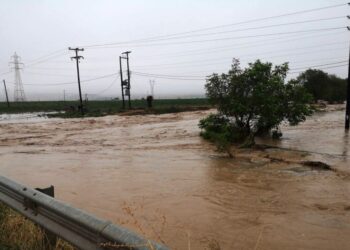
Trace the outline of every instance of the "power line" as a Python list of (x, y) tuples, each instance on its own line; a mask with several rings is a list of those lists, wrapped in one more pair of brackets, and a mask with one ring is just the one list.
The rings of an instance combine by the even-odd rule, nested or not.
[[(45, 62), (53, 58), (55, 58), (62, 55), (66, 54), (66, 52), (58, 55), (53, 56), (51, 55), (57, 54), (57, 53), (62, 51), (63, 50), (58, 50), (56, 51), (51, 53), (45, 56), (40, 57), (36, 59), (29, 61), (29, 65), (28, 63), (26, 67), (29, 68), (27, 67), (32, 67), (34, 65), (39, 64), (43, 62)], [(11, 73), (13, 71), (6, 71), (8, 72), (4, 72), (0, 73), (0, 75), (3, 75)], [(49, 56), (50, 56), (49, 58), (45, 58)]]
[[(344, 50), (345, 48), (345, 47), (343, 48), (338, 48), (324, 49), (311, 51), (296, 53), (281, 54), (275, 55), (277, 56), (272, 56), (268, 57), (269, 59), (274, 58), (276, 58), (288, 56), (298, 56), (307, 54), (320, 53), (326, 52), (337, 51)], [(252, 58), (254, 57), (247, 57), (244, 59)], [(264, 57), (263, 58), (264, 60)]]
[(133, 74), (142, 75), (149, 76), (153, 76), (168, 77), (175, 77), (182, 78), (180, 77), (191, 78), (195, 78), (202, 77), (204, 76), (199, 76), (183, 75), (170, 75), (158, 74), (146, 73), (142, 72), (138, 72), (132, 71)]
[[(322, 58), (309, 60), (297, 61), (288, 61), (289, 65), (292, 65), (297, 66), (301, 68), (302, 67), (306, 67), (310, 64), (306, 64), (304, 63), (316, 62), (320, 62), (318, 63), (324, 62), (328, 62), (331, 60), (335, 60), (339, 61), (340, 60), (344, 61), (347, 59), (345, 58), (335, 57), (331, 58), (327, 57), (329, 58)], [(194, 71), (183, 73), (186, 74), (196, 74), (200, 73), (201, 74), (209, 75), (214, 71), (210, 70), (204, 70), (200, 71)], [(274, 64), (278, 64), (280, 63), (276, 63)], [(186, 67), (188, 67), (187, 65)]]
[[(54, 57), (61, 56), (59, 55), (55, 55)], [(46, 60), (53, 59), (51, 58), (47, 58)], [(41, 62), (36, 62), (38, 63), (45, 62), (43, 61), (39, 61)], [(11, 71), (7, 72), (4, 73), (10, 73)], [(295, 40), (299, 40), (297, 39), (292, 39)], [(280, 42), (284, 42), (286, 41), (282, 41)], [(160, 65), (162, 66), (165, 64)], [(258, 44), (261, 45), (261, 43)], [(248, 47), (250, 46), (245, 46)], [(150, 66), (145, 66), (148, 67)], [(44, 68), (47, 69), (49, 68)], [(314, 35), (313, 37), (315, 37)], [(273, 38), (272, 40), (274, 40)]]
[[(177, 75), (157, 74), (141, 72), (138, 72), (132, 71), (132, 73), (139, 76), (152, 77), (158, 78), (173, 79), (179, 80), (183, 79), (188, 80), (203, 80), (203, 79), (208, 76), (201, 76), (195, 75), (197, 76), (189, 75)], [(340, 61), (331, 63), (314, 65), (309, 66), (305, 67), (294, 68), (290, 69), (292, 71), (304, 69), (320, 67), (328, 66), (331, 66), (329, 67), (325, 67), (328, 68), (343, 66), (347, 61), (348, 60), (343, 60), (345, 61)], [(335, 66), (335, 64), (343, 64), (341, 65)], [(334, 65), (332, 66), (329, 65)]]
[(93, 95), (100, 95), (108, 90), (115, 84), (119, 77), (119, 75), (117, 75), (117, 77), (112, 81), (110, 85), (107, 86), (109, 87), (107, 87), (101, 91)]
[[(57, 83), (43, 84), (39, 84), (29, 83), (23, 85), (40, 86), (52, 86), (67, 85), (76, 84), (75, 80), (74, 82), (63, 82)], [(110, 74), (97, 77), (84, 80), (81, 80), (81, 82), (89, 82), (101, 79), (107, 78), (118, 75), (118, 73), (112, 73), (114, 74)]]
[[(163, 66), (167, 66), (186, 65), (184, 64), (193, 66), (196, 65), (200, 66), (205, 65), (217, 65), (217, 62), (216, 64), (210, 63), (211, 64), (205, 63), (200, 63), (204, 61), (202, 60), (194, 60), (192, 61), (186, 61), (175, 63), (152, 65), (134, 66), (134, 68), (149, 68), (156, 67), (158, 68)], [(326, 49), (310, 51), (298, 53), (276, 54), (278, 55), (271, 57), (268, 58), (284, 57), (287, 56), (291, 56), (309, 54), (321, 52), (324, 52), (338, 50), (343, 50), (343, 48), (332, 48), (326, 50)], [(253, 54), (249, 54), (248, 57), (241, 56), (238, 55), (236, 56), (224, 58), (218, 58), (209, 60), (205, 60), (206, 62), (225, 61), (230, 60), (234, 57), (241, 59), (244, 58), (252, 58), (252, 55), (255, 55)], [(271, 53), (269, 54), (273, 54), (275, 53)]]
[(338, 60), (345, 60), (346, 58), (335, 57), (329, 58), (330, 57), (326, 58), (321, 58), (309, 60), (297, 61), (289, 61), (289, 64), (294, 64), (292, 65), (298, 64), (296, 65), (301, 64), (302, 64), (302, 65), (306, 63), (304, 62), (319, 62), (323, 61)]
[[(57, 77), (55, 76), (62, 77), (74, 77), (73, 72), (71, 75), (65, 74), (59, 74), (43, 73), (33, 72), (29, 71), (25, 71), (25, 74), (33, 75), (46, 76), (52, 76)], [(88, 76), (89, 77), (98, 77), (96, 76), (90, 76), (92, 75)]]
[[(308, 36), (298, 34), (296, 36), (294, 35), (290, 37), (294, 37), (296, 38), (285, 39), (285, 37), (280, 38), (264, 39), (248, 43), (247, 42), (243, 43), (238, 43), (233, 45), (227, 46), (217, 46), (204, 49), (187, 50), (183, 51), (182, 55), (178, 53), (168, 54), (163, 54), (157, 55), (155, 56), (170, 57), (181, 57), (191, 55), (200, 55), (205, 54), (199, 52), (211, 53), (215, 53), (218, 51), (228, 51), (228, 49), (245, 48), (259, 47), (263, 46), (265, 47), (267, 42), (273, 41), (277, 41), (276, 42), (268, 43), (269, 45), (282, 43), (294, 41), (298, 41), (302, 39), (312, 38), (319, 37), (334, 35), (339, 34), (344, 32), (330, 32), (332, 33), (328, 33), (319, 35), (306, 35)], [(192, 52), (198, 52), (196, 53), (190, 53)], [(148, 56), (149, 59), (152, 56)]]
[(25, 74), (33, 75), (46, 76), (54, 76), (69, 77), (73, 77), (73, 75), (59, 74), (42, 73), (41, 73), (26, 71), (25, 71)]
[[(325, 69), (338, 68), (348, 66), (347, 62), (346, 64), (339, 65), (337, 66), (333, 66), (318, 68), (319, 69), (323, 69), (321, 70)], [(290, 74), (298, 74), (302, 73), (306, 70), (311, 68), (313, 67), (309, 67), (305, 68), (305, 69), (301, 71), (297, 71), (293, 72), (293, 71), (287, 73)]]
[(31, 70), (65, 70), (63, 71), (71, 70), (71, 68), (54, 67), (55, 68), (49, 67), (32, 67)]
[(0, 73), (0, 75), (3, 75), (11, 73), (13, 71), (8, 71)]
[(308, 20), (293, 22), (285, 23), (269, 25), (254, 27), (224, 31), (211, 33), (197, 34), (188, 35), (165, 38), (153, 40), (150, 40), (151, 42), (156, 41), (175, 40), (187, 38), (196, 37), (209, 36), (237, 32), (255, 30), (264, 29), (269, 28), (286, 26), (300, 24), (311, 23), (316, 22), (333, 20), (338, 19), (346, 19), (346, 16), (338, 16), (336, 17), (327, 18), (315, 19)]
[[(338, 27), (326, 28), (316, 29), (302, 30), (285, 32), (271, 33), (264, 34), (250, 35), (241, 36), (229, 37), (210, 39), (201, 40), (185, 41), (180, 42), (158, 43), (152, 43), (140, 44), (132, 45), (132, 47), (143, 47), (156, 46), (173, 45), (188, 44), (199, 43), (212, 42), (223, 41), (241, 39), (250, 38), (267, 37), (272, 36), (276, 36), (292, 34), (296, 34), (312, 32), (321, 32), (325, 31), (345, 29), (348, 28), (345, 26), (341, 26), (343, 27)], [(98, 47), (101, 48), (114, 48), (118, 47), (119, 48), (124, 46), (126, 45), (120, 45), (110, 46), (112, 45), (104, 47), (102, 46)]]
[[(204, 80), (202, 79), (188, 79), (191, 78), (202, 77), (200, 76), (178, 75), (173, 75), (155, 74), (142, 72), (138, 72), (132, 71), (131, 73), (138, 76), (152, 77), (157, 78), (173, 79), (178, 80)], [(61, 83), (41, 84), (34, 84), (28, 83), (23, 85), (42, 86), (52, 86), (65, 85), (76, 84), (76, 82), (61, 82)], [(84, 80), (81, 80), (81, 82), (89, 82), (101, 79), (108, 78), (114, 76), (118, 76), (118, 73), (112, 73), (114, 74), (109, 74)], [(305, 67), (305, 69), (312, 67), (316, 67), (321, 65), (315, 65), (311, 66)], [(343, 66), (345, 65), (338, 65), (340, 66), (336, 66), (336, 67)], [(296, 69), (292, 69), (290, 70), (294, 70)], [(341, 62), (336, 62), (339, 63)], [(321, 64), (324, 65), (326, 64)], [(201, 76), (204, 77), (206, 76)]]
[(83, 47), (90, 47), (88, 48), (112, 45), (129, 43), (141, 42), (162, 38), (180, 35), (193, 33), (221, 28), (229, 27), (239, 25), (257, 22), (274, 19), (284, 17), (302, 14), (308, 13), (315, 12), (328, 9), (335, 8), (347, 5), (347, 3), (343, 3), (345, 4), (337, 4), (323, 7), (310, 9), (299, 11), (287, 13), (279, 15), (253, 19), (234, 23), (214, 26), (205, 28), (176, 33), (165, 35), (155, 36), (141, 39), (122, 42), (119, 42), (99, 44), (87, 45)]
[(65, 55), (69, 54), (66, 52), (62, 52), (64, 53), (59, 53), (61, 54), (51, 56), (44, 59), (38, 60), (34, 62), (28, 64), (27, 67), (31, 67), (35, 65), (43, 63), (55, 58)]
[(177, 75), (177, 76), (172, 75), (168, 75), (152, 74), (148, 73), (136, 72), (133, 71), (132, 73), (137, 76), (146, 77), (150, 78), (149, 77), (165, 79), (178, 80), (195, 80), (202, 81), (206, 79), (204, 78), (199, 78), (199, 76), (194, 77), (190, 76), (181, 76)]
[(38, 61), (48, 58), (46, 57), (50, 57), (57, 54), (58, 53), (63, 54), (59, 52), (64, 52), (66, 53), (65, 49), (59, 49), (61, 50), (57, 50), (47, 54), (39, 57), (35, 59), (30, 60), (26, 63), (30, 64), (35, 63), (37, 61)]
[[(174, 80), (189, 81), (202, 81), (206, 80), (203, 78), (203, 79), (187, 78), (189, 79), (185, 78), (179, 78), (169, 77), (153, 76), (152, 74), (152, 77), (162, 79)], [(141, 75), (137, 74), (137, 76), (135, 73), (136, 76), (149, 78), (151, 76), (147, 75)]]
[[(343, 64), (349, 62), (346, 60), (342, 61), (340, 61), (332, 63), (323, 64), (310, 66), (306, 68), (312, 68), (327, 66), (337, 64)], [(292, 71), (298, 70), (305, 69), (305, 67), (300, 67), (298, 68), (294, 68), (290, 70)]]

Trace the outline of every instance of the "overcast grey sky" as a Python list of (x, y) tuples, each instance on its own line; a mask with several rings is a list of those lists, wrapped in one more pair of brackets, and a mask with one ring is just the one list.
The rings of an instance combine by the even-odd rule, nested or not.
[[(146, 1), (136, 0), (123, 1), (115, 0), (63, 0), (59, 1), (41, 0), (0, 0), (0, 77), (7, 80), (11, 100), (13, 96), (14, 72), (7, 73), (11, 56), (17, 52), (25, 66), (21, 74), (27, 98), (33, 100), (62, 99), (64, 89), (69, 97), (76, 98), (78, 93), (75, 63), (69, 59), (73, 54), (67, 47), (83, 46), (86, 50), (80, 54), (86, 58), (80, 62), (82, 81), (118, 73), (118, 57), (123, 51), (130, 50), (130, 67), (132, 71), (132, 96), (139, 97), (144, 96), (150, 92), (149, 79), (155, 79), (155, 97), (174, 96), (197, 96), (204, 95), (204, 77), (214, 72), (227, 72), (233, 57), (239, 58), (244, 65), (257, 59), (277, 63), (289, 62), (292, 74), (288, 77), (296, 77), (297, 73), (310, 66), (320, 65), (326, 71), (346, 78), (350, 33), (345, 29), (350, 23), (345, 17), (350, 14), (350, 7), (346, 5), (346, 1), (328, 0), (180, 0), (150, 0)], [(82, 91), (92, 98), (103, 97), (120, 97), (120, 81), (115, 74), (101, 79), (82, 82)], [(231, 25), (240, 22), (329, 6), (343, 3), (342, 6), (317, 11), (241, 24)], [(198, 29), (207, 29), (199, 32), (192, 32), (174, 36), (165, 36), (171, 34), (192, 31)], [(133, 40), (141, 40), (150, 37), (159, 37), (152, 40), (129, 42)], [(0, 88), (0, 99), (4, 98), (2, 88)], [(216, 26), (223, 26), (209, 29)]]

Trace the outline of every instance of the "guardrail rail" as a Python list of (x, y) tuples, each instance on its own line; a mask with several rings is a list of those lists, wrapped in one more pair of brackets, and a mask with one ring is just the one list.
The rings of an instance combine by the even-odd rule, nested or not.
[(4, 176), (0, 176), (0, 201), (1, 201), (50, 232), (65, 240), (80, 249), (93, 250), (119, 249), (150, 250), (168, 250), (167, 247), (144, 238), (129, 230), (114, 224), (112, 222), (98, 218), (84, 211), (80, 210), (29, 187), (20, 184)]

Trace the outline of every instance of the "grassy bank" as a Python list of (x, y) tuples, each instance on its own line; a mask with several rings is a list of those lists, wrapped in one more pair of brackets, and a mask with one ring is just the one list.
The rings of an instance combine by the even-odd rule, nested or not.
[[(43, 230), (39, 227), (16, 212), (6, 206), (0, 202), (0, 249), (9, 250), (46, 250), (51, 248), (47, 244), (46, 238)], [(71, 250), (75, 249), (70, 245), (62, 240), (58, 240), (55, 246), (50, 249), (57, 250)]]
[[(131, 100), (132, 110), (137, 110), (140, 112), (128, 112), (131, 114), (137, 113), (138, 114), (158, 114), (179, 112), (205, 109), (209, 108), (208, 100), (204, 98), (199, 98), (195, 99), (162, 99), (153, 101), (153, 109), (148, 109), (146, 100)], [(0, 102), (0, 113), (16, 113), (39, 112), (50, 112), (57, 111), (55, 112), (65, 111), (65, 113), (60, 113), (51, 116), (56, 117), (62, 117), (66, 118), (75, 117), (81, 117), (81, 115), (78, 111), (78, 101), (44, 101), (40, 102), (33, 102), (11, 103), (9, 108), (5, 102)], [(122, 108), (122, 102), (119, 100), (109, 100), (107, 101), (89, 101), (85, 103), (85, 116), (94, 117), (126, 112)]]

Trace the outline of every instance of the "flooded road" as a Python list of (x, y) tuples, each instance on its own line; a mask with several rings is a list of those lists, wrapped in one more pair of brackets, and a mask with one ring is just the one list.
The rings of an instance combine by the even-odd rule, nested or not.
[[(0, 173), (23, 183), (36, 187), (55, 186), (57, 198), (102, 217), (113, 221), (157, 241), (164, 243), (173, 249), (267, 249), (348, 249), (350, 245), (350, 179), (349, 140), (344, 131), (344, 111), (318, 113), (297, 127), (283, 127), (284, 138), (280, 141), (257, 140), (259, 143), (275, 146), (264, 150), (234, 149), (235, 158), (230, 159), (216, 152), (213, 146), (199, 137), (198, 120), (207, 115), (207, 111), (174, 114), (141, 116), (113, 116), (91, 119), (49, 120), (0, 124)], [(321, 161), (331, 165), (337, 171), (318, 171), (300, 164), (306, 160)]]

